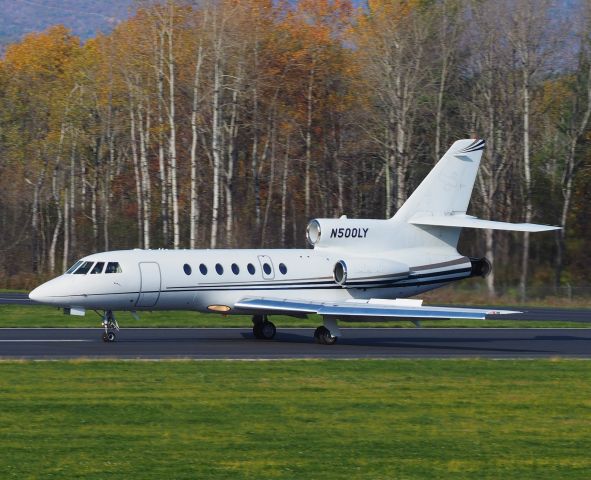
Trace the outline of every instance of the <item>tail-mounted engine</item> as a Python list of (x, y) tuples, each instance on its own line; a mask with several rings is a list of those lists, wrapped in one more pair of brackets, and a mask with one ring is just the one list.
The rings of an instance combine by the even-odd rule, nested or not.
[(484, 278), (488, 276), (492, 270), (492, 264), (487, 258), (483, 257), (481, 258), (470, 258), (471, 268), (470, 277), (476, 277), (480, 276), (480, 277)]
[(345, 286), (357, 286), (362, 287), (366, 285), (387, 284), (397, 280), (403, 279), (408, 277), (410, 272), (408, 266), (404, 264), (390, 260), (383, 259), (361, 258), (351, 258), (344, 260), (340, 260), (335, 263), (333, 270), (333, 278), (338, 285)]

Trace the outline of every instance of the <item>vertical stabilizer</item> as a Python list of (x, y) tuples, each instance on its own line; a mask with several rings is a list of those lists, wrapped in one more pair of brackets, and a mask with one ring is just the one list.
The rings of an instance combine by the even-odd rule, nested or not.
[(485, 143), (484, 140), (465, 139), (456, 141), (421, 183), (404, 204), (396, 213), (393, 219), (407, 222), (412, 216), (437, 216), (461, 214), (465, 214), (467, 210)]
[(484, 140), (465, 139), (456, 141), (420, 184), (391, 220), (395, 227), (398, 234), (398, 245), (408, 247), (425, 247), (434, 249), (451, 248), (455, 252), (462, 227), (453, 228), (431, 225), (414, 225), (410, 223), (411, 219), (419, 217), (424, 218), (454, 215), (466, 215), (485, 143)]

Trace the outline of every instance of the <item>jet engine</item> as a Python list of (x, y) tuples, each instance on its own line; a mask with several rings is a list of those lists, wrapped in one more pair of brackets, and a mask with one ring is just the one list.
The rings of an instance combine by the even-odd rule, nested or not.
[(350, 258), (346, 260), (342, 259), (336, 262), (333, 269), (333, 277), (336, 283), (342, 286), (351, 286), (372, 283), (386, 283), (392, 281), (403, 279), (408, 277), (410, 272), (409, 266), (392, 260), (367, 258)]
[(483, 257), (481, 258), (470, 258), (471, 268), (470, 277), (475, 277), (479, 276), (483, 278), (488, 276), (492, 270), (492, 264), (487, 258)]

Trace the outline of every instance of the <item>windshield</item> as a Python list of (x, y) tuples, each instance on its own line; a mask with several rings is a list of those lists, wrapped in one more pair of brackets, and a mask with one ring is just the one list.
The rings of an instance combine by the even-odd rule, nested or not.
[(69, 274), (71, 274), (77, 268), (83, 262), (79, 260), (73, 265), (64, 273)]
[(80, 266), (74, 273), (75, 274), (86, 274), (90, 270), (94, 263), (95, 262), (89, 261), (85, 261), (87, 262), (83, 262)]

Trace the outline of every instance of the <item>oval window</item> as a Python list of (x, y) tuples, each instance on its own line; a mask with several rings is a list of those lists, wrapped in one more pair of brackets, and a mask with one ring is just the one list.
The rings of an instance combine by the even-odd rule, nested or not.
[(222, 265), (218, 263), (215, 267), (216, 271), (219, 275), (222, 275), (224, 270), (223, 269)]
[(279, 270), (284, 276), (287, 272), (287, 268), (284, 263), (280, 263), (279, 266)]
[(263, 266), (263, 270), (266, 275), (270, 275), (272, 271), (272, 270), (269, 264), (268, 263), (264, 263)]
[(238, 275), (240, 271), (240, 270), (237, 264), (235, 263), (234, 262), (231, 266), (232, 272), (236, 275)]
[(256, 270), (253, 264), (251, 263), (250, 262), (247, 266), (247, 269), (250, 274), (253, 275), (255, 274)]
[(201, 263), (203, 264), (200, 264), (199, 269), (202, 275), (206, 275), (208, 271), (208, 270), (205, 264)]
[(189, 264), (184, 264), (183, 269), (186, 275), (191, 275), (192, 271), (192, 270)]

